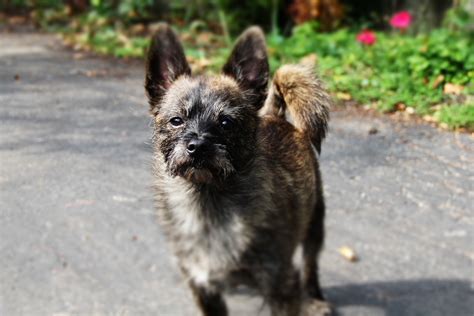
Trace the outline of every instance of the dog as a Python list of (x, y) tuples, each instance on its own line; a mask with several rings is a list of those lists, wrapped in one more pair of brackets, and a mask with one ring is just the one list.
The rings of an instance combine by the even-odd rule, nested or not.
[[(203, 315), (227, 315), (227, 308), (221, 292), (231, 287), (242, 284), (257, 289), (269, 306), (273, 316), (286, 316), (328, 314), (329, 306), (324, 300), (319, 283), (317, 258), (323, 244), (325, 207), (318, 157), (326, 133), (329, 116), (330, 97), (312, 68), (306, 65), (285, 65), (275, 73), (272, 85), (268, 87), (270, 73), (264, 34), (259, 27), (250, 27), (239, 37), (221, 74), (213, 76), (193, 76), (178, 37), (167, 24), (161, 24), (153, 37), (147, 56), (145, 88), (154, 122), (154, 133), (153, 137), (156, 202), (158, 218), (182, 273), (188, 282), (196, 302)], [(294, 257), (298, 248), (302, 248), (302, 268), (294, 264)]]

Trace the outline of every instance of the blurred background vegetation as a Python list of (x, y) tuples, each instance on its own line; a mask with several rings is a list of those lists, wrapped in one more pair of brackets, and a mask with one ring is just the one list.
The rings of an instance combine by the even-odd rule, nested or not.
[(315, 62), (335, 98), (342, 104), (358, 106), (394, 113), (401, 116), (416, 116), (445, 128), (474, 131), (474, 0), (389, 0), (381, 1), (359, 0), (176, 0), (172, 1), (158, 0), (0, 0), (0, 22), (14, 24), (27, 20), (43, 30), (61, 33), (65, 43), (76, 49), (123, 57), (143, 57), (151, 34), (161, 20), (171, 23), (180, 33), (195, 73), (215, 72), (225, 61), (234, 39), (247, 26), (257, 24), (266, 30), (269, 47), (270, 64), (273, 72), (281, 63), (296, 62), (304, 58)]

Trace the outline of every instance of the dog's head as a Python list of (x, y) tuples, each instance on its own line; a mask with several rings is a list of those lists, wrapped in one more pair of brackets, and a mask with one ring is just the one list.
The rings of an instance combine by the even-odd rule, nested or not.
[(257, 112), (262, 106), (266, 96), (269, 71), (264, 35), (258, 27), (251, 27), (240, 36), (221, 74), (213, 76), (200, 76), (192, 77), (190, 68), (186, 60), (183, 49), (176, 34), (166, 25), (162, 25), (153, 38), (148, 55), (145, 87), (148, 95), (152, 113), (155, 118), (155, 147), (163, 156), (169, 172), (174, 176), (180, 176), (194, 183), (213, 183), (220, 182), (246, 166), (254, 158), (255, 138), (258, 122)]

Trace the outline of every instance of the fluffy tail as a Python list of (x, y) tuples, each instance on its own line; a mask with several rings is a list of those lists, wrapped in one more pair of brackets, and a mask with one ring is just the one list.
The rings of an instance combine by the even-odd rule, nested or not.
[(326, 135), (329, 116), (329, 111), (331, 100), (321, 81), (317, 76), (312, 65), (299, 64), (297, 65), (285, 65), (278, 69), (274, 76), (272, 85), (264, 106), (261, 110), (260, 115), (275, 115), (285, 118), (298, 129), (307, 134), (310, 138), (319, 154), (321, 150), (321, 144)]

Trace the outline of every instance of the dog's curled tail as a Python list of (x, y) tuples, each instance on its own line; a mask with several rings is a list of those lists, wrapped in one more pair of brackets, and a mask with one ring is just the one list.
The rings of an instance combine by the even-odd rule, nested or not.
[(266, 100), (264, 106), (261, 110), (260, 115), (275, 115), (285, 118), (298, 129), (307, 134), (319, 154), (321, 150), (321, 144), (326, 135), (329, 116), (329, 111), (331, 99), (321, 81), (316, 74), (313, 65), (307, 64), (294, 64), (281, 66), (276, 72)]

